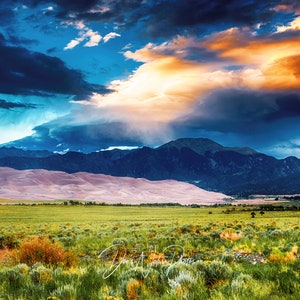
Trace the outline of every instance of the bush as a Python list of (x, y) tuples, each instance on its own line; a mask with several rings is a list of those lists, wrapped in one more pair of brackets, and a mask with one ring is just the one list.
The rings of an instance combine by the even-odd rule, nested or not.
[(231, 285), (231, 289), (234, 294), (245, 294), (246, 292), (249, 288), (249, 286), (253, 285), (254, 280), (253, 279), (250, 275), (241, 273), (237, 277), (233, 279)]
[(221, 261), (226, 263), (230, 264), (234, 263), (234, 255), (233, 255), (230, 253), (224, 253), (221, 257)]
[(227, 280), (231, 278), (233, 272), (230, 266), (227, 264), (223, 262), (218, 260), (215, 260), (210, 263), (205, 265), (204, 272), (203, 270), (206, 285), (210, 288), (212, 288), (217, 285), (223, 283)]
[(295, 272), (294, 272), (290, 270), (286, 270), (288, 271), (280, 272), (277, 277), (276, 280), (277, 289), (284, 295), (294, 294), (298, 289), (299, 287), (298, 281), (299, 283), (299, 276), (296, 275)]
[(235, 241), (240, 240), (243, 236), (244, 235), (240, 232), (236, 232), (232, 229), (230, 228), (225, 230), (220, 234), (220, 238), (223, 239), (231, 241)]
[[(271, 295), (273, 291), (274, 294), (274, 287), (271, 282), (264, 280), (255, 280), (252, 276), (248, 274), (241, 273), (236, 275), (236, 277), (232, 281), (230, 287), (230, 291), (232, 294), (232, 299), (268, 299), (269, 297), (273, 298)], [(280, 299), (278, 298), (274, 295), (274, 299)]]
[(22, 273), (21, 273), (19, 269), (15, 267), (16, 268), (8, 269), (4, 270), (1, 274), (0, 278), (2, 283), (4, 283), (8, 290), (8, 291), (17, 292), (17, 290), (22, 288), (26, 286), (27, 282), (26, 278), (26, 274)]
[(37, 263), (32, 266), (32, 270), (30, 272), (30, 276), (33, 283), (38, 284), (43, 284), (53, 279), (53, 274), (52, 270), (45, 267), (40, 263)]
[(38, 262), (44, 263), (46, 265), (52, 265), (56, 266), (59, 265), (63, 265), (69, 267), (73, 265), (77, 262), (77, 258), (73, 252), (67, 251), (57, 242), (52, 243), (49, 238), (43, 237), (35, 237), (28, 241), (23, 242), (19, 247), (13, 254), (13, 258), (18, 262), (27, 264), (27, 265), (31, 266)]
[(0, 235), (0, 249), (12, 249), (16, 248), (19, 244), (19, 240), (13, 235)]
[(297, 246), (293, 246), (290, 252), (282, 253), (278, 248), (274, 248), (273, 247), (272, 252), (269, 257), (269, 262), (278, 262), (291, 263), (296, 261), (298, 252), (298, 248)]

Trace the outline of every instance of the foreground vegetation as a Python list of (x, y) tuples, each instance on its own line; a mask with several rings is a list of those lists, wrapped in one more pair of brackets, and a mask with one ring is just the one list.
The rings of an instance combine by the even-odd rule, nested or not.
[(300, 280), (299, 276), (300, 262), (298, 251), (300, 244), (299, 206), (251, 207), (241, 206), (205, 207), (201, 208), (169, 206), (165, 207), (101, 206), (70, 204), (66, 202), (58, 205), (0, 205), (0, 299), (28, 300), (53, 299), (103, 300), (132, 299), (270, 299), (300, 299)]

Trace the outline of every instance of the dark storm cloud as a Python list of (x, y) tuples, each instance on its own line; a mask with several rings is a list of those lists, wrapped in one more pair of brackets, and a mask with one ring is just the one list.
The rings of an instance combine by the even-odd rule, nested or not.
[[(35, 7), (41, 4), (48, 3), (46, 4), (54, 3), (58, 5), (59, 7), (72, 11), (83, 11), (87, 10), (92, 7), (98, 2), (100, 1), (96, 0), (46, 0), (15, 0), (13, 4), (14, 4), (15, 7), (17, 3), (27, 6), (31, 7)], [(3, 0), (1, 1), (5, 4), (10, 3), (13, 1), (9, 0)]]
[(0, 109), (4, 109), (9, 110), (16, 108), (18, 108), (33, 109), (37, 107), (37, 106), (33, 104), (28, 104), (12, 102), (9, 102), (3, 99), (0, 99)]
[(37, 40), (22, 38), (18, 37), (14, 35), (9, 35), (7, 41), (8, 43), (19, 46), (20, 45), (37, 45), (39, 42)]
[[(95, 150), (95, 147), (99, 149), (106, 148), (113, 145), (137, 145), (136, 139), (126, 132), (125, 127), (126, 125), (121, 122), (109, 122), (111, 123), (99, 124), (88, 124), (73, 126), (64, 126), (53, 128), (51, 128), (51, 136), (54, 137), (55, 136), (57, 140), (61, 140), (65, 143), (73, 146), (82, 147), (85, 145), (87, 147), (93, 147)], [(141, 145), (141, 142), (138, 144)]]
[(267, 120), (271, 120), (270, 121), (284, 118), (288, 118), (299, 117), (300, 115), (300, 94), (296, 94), (290, 93), (292, 94), (278, 95), (275, 100), (277, 107), (276, 111), (271, 114), (267, 116)]
[[(94, 6), (100, 1), (97, 0), (53, 0), (53, 2), (60, 6), (62, 8), (66, 10), (77, 11), (84, 11), (88, 10)], [(40, 1), (34, 1), (37, 3)]]
[(82, 73), (76, 70), (69, 69), (60, 58), (48, 56), (44, 54), (36, 52), (32, 52), (22, 47), (15, 47), (6, 45), (2, 35), (2, 38), (0, 33), (0, 55), (1, 59), (0, 78), (0, 93), (19, 95), (49, 95), (54, 93), (75, 95), (77, 99), (79, 99), (94, 92), (103, 93), (108, 91), (103, 86), (97, 85), (91, 85), (84, 80)]
[[(43, 13), (46, 15), (56, 16), (57, 18), (64, 19), (92, 21), (109, 21), (121, 23), (126, 19), (126, 15), (129, 11), (131, 15), (136, 10), (144, 9), (142, 5), (143, 0), (117, 0), (113, 1), (107, 0), (41, 0), (15, 0), (14, 7), (18, 2), (20, 6), (21, 5), (25, 5), (29, 7), (37, 7), (42, 4), (52, 4), (56, 5), (55, 12), (49, 11)], [(8, 0), (3, 0), (3, 6), (11, 6), (11, 2)], [(139, 14), (132, 18), (136, 21), (135, 19), (141, 15)], [(103, 9), (109, 7), (109, 10)]]
[(60, 4), (60, 9), (56, 16), (63, 19), (80, 20), (91, 21), (110, 22), (114, 22), (126, 27), (136, 24), (140, 17), (144, 18), (143, 14), (147, 12), (147, 8), (142, 4), (143, 0), (121, 0), (111, 1), (103, 0), (93, 1), (94, 3), (88, 6), (84, 7), (85, 6), (72, 7), (71, 1), (66, 1), (65, 5), (61, 6), (60, 1), (56, 1), (57, 5)]
[(235, 25), (244, 25), (251, 26), (258, 23), (265, 22), (271, 19), (274, 13), (274, 12), (269, 9), (281, 1), (272, 0), (274, 1), (242, 1), (238, 0), (218, 1), (197, 0), (179, 1), (165, 0), (167, 1), (153, 1), (153, 5), (147, 13), (149, 17), (146, 22), (147, 26), (147, 34), (151, 36), (166, 36), (174, 34), (181, 33), (182, 29), (188, 29), (196, 27), (200, 30), (206, 31), (205, 26), (209, 24), (211, 26), (220, 26), (231, 27)]
[[(61, 5), (59, 0), (54, 2), (61, 7), (61, 12), (57, 15), (62, 18), (67, 18), (70, 11), (73, 11), (72, 18), (89, 21), (111, 21), (121, 23), (126, 27), (138, 24), (143, 28), (145, 34), (153, 37), (170, 36), (187, 32), (193, 33), (193, 30), (206, 32), (206, 26), (214, 27), (228, 28), (234, 26), (255, 26), (259, 23), (268, 23), (277, 12), (273, 8), (281, 4), (286, 4), (286, 1), (280, 0), (272, 0), (268, 1), (252, 0), (243, 1), (237, 0), (214, 0), (210, 1), (204, 0), (173, 0), (151, 1), (144, 2), (140, 0), (130, 0), (102, 1), (93, 1), (81, 6), (71, 5), (71, 1), (65, 1)], [(89, 9), (103, 6), (109, 7), (109, 10), (105, 11), (89, 10)], [(299, 5), (297, 0), (288, 1), (291, 7)]]
[(3, 7), (2, 8), (0, 4), (0, 25), (3, 26), (7, 25), (13, 18), (14, 16), (14, 11), (11, 9)]
[(176, 126), (180, 125), (184, 127), (214, 131), (232, 133), (232, 132), (246, 134), (260, 132), (263, 128), (268, 127), (273, 123), (281, 121), (294, 123), (295, 118), (300, 118), (300, 93), (284, 92), (276, 93), (268, 92), (233, 90), (224, 90), (215, 92), (194, 106), (194, 112), (176, 121)]
[(10, 143), (11, 146), (28, 148), (33, 149), (48, 149), (52, 151), (63, 151), (67, 149), (75, 151), (79, 151), (88, 153), (98, 150), (105, 149), (111, 146), (141, 146), (143, 143), (137, 138), (132, 137), (131, 135), (124, 130), (125, 124), (117, 122), (102, 124), (87, 124), (70, 126), (54, 121), (39, 126), (33, 129), (36, 132), (31, 136)]
[[(55, 16), (61, 19), (107, 22), (115, 22), (122, 26), (127, 27), (139, 25), (144, 34), (153, 37), (170, 36), (185, 32), (193, 33), (194, 29), (197, 33), (202, 32), (207, 32), (207, 24), (211, 28), (227, 28), (235, 26), (255, 26), (258, 24), (266, 24), (273, 18), (275, 14), (281, 13), (293, 15), (300, 6), (298, 0), (271, 0), (267, 1), (253, 0), (239, 1), (241, 0), (213, 0), (209, 1), (205, 0), (163, 0), (159, 1), (125, 0), (117, 0), (113, 1), (101, 0), (91, 0), (87, 1), (75, 0), (57, 0), (47, 1), (27, 0), (18, 2), (31, 6), (36, 6), (45, 3), (51, 3), (56, 4)], [(290, 10), (275, 10), (280, 5), (288, 5)], [(5, 14), (9, 15), (8, 10)]]

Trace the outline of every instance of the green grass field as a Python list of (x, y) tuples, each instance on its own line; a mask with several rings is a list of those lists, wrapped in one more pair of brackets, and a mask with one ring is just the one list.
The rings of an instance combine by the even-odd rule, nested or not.
[[(86, 300), (103, 299), (257, 299), (300, 299), (300, 280), (299, 276), (300, 262), (298, 251), (300, 244), (300, 211), (296, 205), (292, 211), (286, 207), (279, 210), (270, 211), (260, 207), (239, 206), (207, 207), (197, 208), (185, 207), (104, 206), (88, 205), (66, 205), (62, 203), (54, 205), (0, 205), (0, 299), (59, 299), (63, 300), (72, 299)], [(254, 210), (255, 216), (250, 215)]]

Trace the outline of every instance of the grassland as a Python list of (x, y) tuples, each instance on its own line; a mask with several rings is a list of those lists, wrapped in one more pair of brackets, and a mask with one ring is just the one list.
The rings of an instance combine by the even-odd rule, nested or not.
[(99, 206), (95, 205), (71, 205), (63, 201), (54, 205), (0, 205), (0, 299), (36, 300), (45, 299), (73, 299), (84, 300), (103, 299), (107, 300), (120, 299), (285, 299), (300, 299), (300, 280), (299, 276), (300, 262), (298, 251), (300, 244), (300, 211), (297, 205), (274, 208), (256, 206), (190, 207)]

